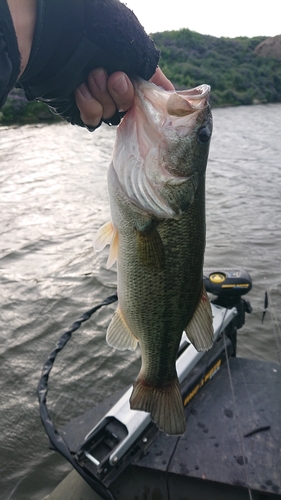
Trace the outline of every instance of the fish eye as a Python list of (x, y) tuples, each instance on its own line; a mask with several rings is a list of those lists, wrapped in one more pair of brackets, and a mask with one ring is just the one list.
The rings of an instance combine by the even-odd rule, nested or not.
[(197, 136), (200, 143), (205, 144), (207, 144), (210, 140), (211, 136), (211, 132), (209, 128), (207, 126), (203, 126), (203, 127), (199, 129)]

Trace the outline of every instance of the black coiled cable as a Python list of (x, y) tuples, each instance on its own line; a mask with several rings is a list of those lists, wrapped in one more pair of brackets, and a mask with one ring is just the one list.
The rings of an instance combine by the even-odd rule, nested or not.
[(74, 458), (69, 449), (66, 443), (54, 426), (47, 408), (47, 402), (48, 384), (49, 376), (55, 361), (57, 355), (65, 346), (70, 339), (73, 332), (80, 328), (81, 324), (86, 321), (98, 310), (102, 307), (111, 304), (118, 300), (117, 293), (108, 297), (102, 302), (85, 313), (76, 321), (72, 325), (69, 330), (63, 333), (56, 345), (55, 349), (50, 354), (43, 367), (42, 374), (38, 386), (38, 394), (40, 409), (40, 416), (44, 427), (51, 443), (55, 450), (56, 450), (70, 462), (71, 464), (96, 493), (106, 500), (114, 500), (112, 493), (104, 486), (102, 482), (88, 474), (86, 470), (84, 470)]

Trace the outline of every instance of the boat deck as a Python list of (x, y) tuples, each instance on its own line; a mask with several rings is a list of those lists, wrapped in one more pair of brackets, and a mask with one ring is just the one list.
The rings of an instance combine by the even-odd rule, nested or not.
[[(229, 361), (232, 380), (233, 392), (231, 386), (226, 363), (223, 364), (213, 378), (197, 391), (196, 386), (186, 407), (187, 429), (182, 437), (167, 436), (161, 432), (156, 433), (156, 437), (110, 485), (109, 489), (117, 500), (131, 499), (138, 500), (199, 500), (217, 500), (221, 499), (234, 500), (260, 500), (281, 500), (281, 367), (273, 363), (230, 357)], [(62, 433), (70, 448), (74, 452), (86, 434), (108, 409), (121, 396), (119, 394), (66, 426)]]

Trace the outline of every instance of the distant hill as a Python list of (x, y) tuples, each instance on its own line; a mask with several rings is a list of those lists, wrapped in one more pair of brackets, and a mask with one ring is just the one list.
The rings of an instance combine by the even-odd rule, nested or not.
[(281, 35), (276, 35), (278, 36), (268, 38), (260, 43), (255, 49), (255, 54), (259, 56), (266, 57), (270, 57), (274, 58), (279, 61), (281, 61)]
[(171, 80), (178, 89), (190, 88), (206, 82), (212, 86), (212, 106), (223, 106), (272, 102), (281, 102), (281, 36), (271, 38), (261, 37), (250, 38), (244, 37), (235, 38), (215, 37), (201, 34), (185, 29), (177, 31), (170, 31), (155, 33), (152, 37), (161, 52), (160, 66), (164, 72)]

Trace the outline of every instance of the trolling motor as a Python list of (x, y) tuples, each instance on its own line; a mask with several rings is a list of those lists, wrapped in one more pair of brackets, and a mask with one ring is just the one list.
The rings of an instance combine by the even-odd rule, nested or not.
[(242, 269), (236, 270), (238, 269), (209, 270), (205, 269), (203, 278), (206, 291), (216, 296), (211, 302), (227, 309), (234, 307), (237, 309), (236, 324), (237, 329), (241, 328), (245, 322), (245, 312), (250, 313), (253, 311), (249, 301), (241, 298), (241, 297), (249, 292), (252, 288), (252, 281), (250, 275), (246, 270)]
[(233, 356), (236, 356), (237, 330), (242, 328), (245, 323), (245, 313), (252, 313), (252, 308), (250, 302), (242, 297), (252, 289), (252, 281), (248, 272), (243, 269), (222, 269), (218, 270), (212, 269), (205, 269), (203, 278), (206, 291), (214, 296), (211, 300), (211, 303), (227, 309), (235, 308), (237, 314), (226, 330), (226, 334), (231, 341), (233, 346)]

